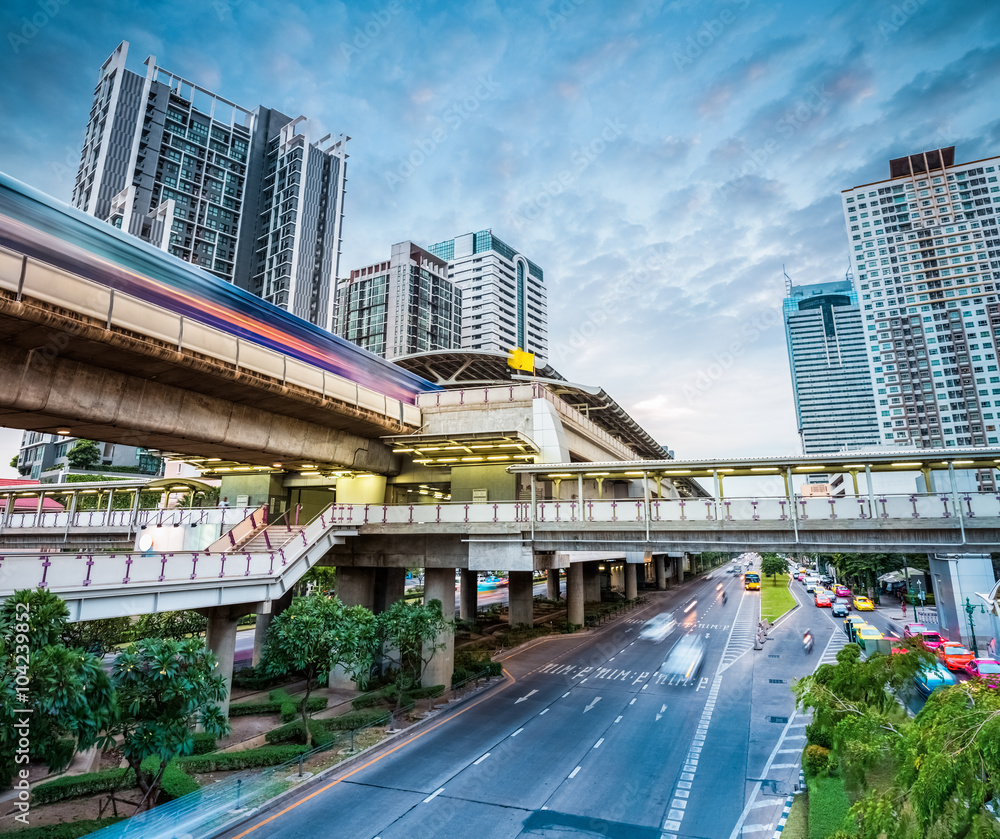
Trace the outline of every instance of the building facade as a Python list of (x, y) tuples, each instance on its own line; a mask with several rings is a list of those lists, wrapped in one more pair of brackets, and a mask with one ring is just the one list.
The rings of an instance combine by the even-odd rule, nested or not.
[(1000, 440), (1000, 366), (996, 353), (1000, 334), (1000, 234), (996, 223), (1000, 204), (1000, 157), (956, 164), (954, 146), (890, 160), (890, 179), (846, 189), (842, 196), (855, 282), (873, 377), (882, 445), (937, 447), (997, 444)]
[(157, 66), (155, 56), (147, 57), (145, 75), (126, 70), (128, 43), (123, 41), (101, 68), (72, 199), (73, 205), (328, 330), (333, 330), (334, 288), (339, 262), (347, 154), (345, 137), (310, 140), (308, 122), (264, 107), (248, 110)]
[(462, 348), (506, 352), (517, 347), (536, 354), (544, 360), (548, 355), (547, 297), (542, 269), (487, 230), (466, 234), (432, 245), (428, 250), (447, 261), (449, 276), (462, 293)]
[(804, 454), (836, 453), (845, 449), (877, 448), (880, 438), (863, 324), (855, 291), (849, 280), (805, 285), (788, 284), (783, 306), (783, 313), (798, 428)]
[(349, 278), (340, 282), (337, 293), (337, 334), (374, 353), (389, 359), (440, 349), (458, 349), (461, 345), (462, 323), (462, 292), (449, 278), (448, 262), (407, 240), (392, 246), (390, 260), (351, 271)]
[(84, 470), (70, 466), (67, 457), (69, 453), (81, 438), (51, 434), (34, 431), (24, 431), (16, 465), (20, 475), (44, 482), (59, 482), (68, 474), (87, 474), (91, 472), (113, 473), (117, 472), (153, 476), (163, 474), (163, 459), (150, 453), (144, 448), (111, 443), (98, 443), (100, 457), (92, 469)]

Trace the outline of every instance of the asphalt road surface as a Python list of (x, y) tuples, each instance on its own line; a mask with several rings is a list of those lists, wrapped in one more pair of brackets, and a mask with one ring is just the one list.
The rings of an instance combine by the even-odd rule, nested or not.
[[(669, 837), (770, 837), (789, 792), (797, 781), (806, 720), (796, 715), (788, 681), (811, 671), (818, 661), (802, 651), (799, 608), (759, 651), (752, 650), (759, 613), (759, 593), (741, 591), (738, 578), (716, 572), (715, 579), (700, 579), (667, 593), (650, 593), (650, 604), (611, 625), (584, 635), (550, 638), (505, 659), (506, 685), (440, 714), (403, 738), (389, 741), (360, 765), (310, 783), (295, 797), (262, 811), (227, 837), (296, 839), (319, 836), (341, 839), (440, 839), (474, 836), (478, 839), (596, 837), (639, 839)], [(707, 650), (700, 672), (688, 680), (658, 672), (670, 649), (685, 632), (702, 636)], [(638, 629), (647, 618), (670, 609), (682, 620), (662, 642), (638, 641)], [(717, 586), (721, 581), (730, 597), (723, 606)], [(685, 614), (680, 610), (694, 598), (698, 604)]]

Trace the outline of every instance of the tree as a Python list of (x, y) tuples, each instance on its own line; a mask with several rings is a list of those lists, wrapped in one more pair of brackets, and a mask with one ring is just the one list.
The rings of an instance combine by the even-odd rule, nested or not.
[(17, 590), (0, 606), (0, 786), (8, 786), (17, 772), (26, 769), (28, 759), (41, 761), (57, 772), (69, 763), (76, 749), (85, 750), (95, 744), (113, 712), (113, 688), (97, 656), (65, 645), (61, 640), (68, 623), (69, 611), (64, 601), (47, 590)]
[(771, 577), (773, 583), (776, 575), (787, 573), (788, 569), (788, 560), (773, 553), (765, 553), (762, 558), (761, 565), (761, 573)]
[(62, 634), (62, 639), (66, 646), (83, 649), (101, 658), (118, 646), (127, 642), (132, 636), (132, 620), (128, 617), (119, 617), (79, 622), (67, 625)]
[(85, 470), (92, 470), (97, 468), (101, 465), (102, 457), (100, 446), (96, 442), (80, 438), (66, 454), (68, 465), (73, 468)]
[[(179, 756), (193, 753), (193, 728), (199, 724), (205, 732), (218, 737), (228, 733), (229, 725), (217, 703), (226, 697), (224, 678), (213, 674), (218, 664), (215, 655), (205, 648), (201, 639), (172, 640), (144, 638), (117, 655), (111, 675), (116, 689), (116, 713), (101, 742), (106, 746), (116, 746), (116, 738), (122, 738), (120, 749), (136, 777), (137, 784), (143, 794), (141, 806), (151, 807), (155, 805), (163, 773), (170, 761)], [(142, 768), (143, 761), (154, 754), (161, 760), (155, 772)]]
[(292, 671), (303, 671), (306, 677), (306, 690), (299, 704), (306, 745), (311, 747), (312, 739), (307, 716), (307, 706), (313, 683), (318, 674), (329, 672), (339, 665), (355, 678), (361, 673), (368, 675), (376, 643), (375, 616), (362, 606), (346, 607), (337, 598), (315, 593), (307, 597), (295, 597), (287, 608), (272, 620), (267, 632), (259, 668), (266, 674), (276, 676)]
[(444, 617), (440, 600), (432, 600), (426, 604), (410, 603), (400, 600), (377, 616), (379, 638), (384, 649), (398, 657), (398, 668), (395, 672), (396, 706), (394, 713), (398, 715), (402, 710), (406, 691), (420, 684), (427, 665), (437, 651), (444, 648), (445, 643), (437, 641), (443, 633), (453, 631), (453, 623)]

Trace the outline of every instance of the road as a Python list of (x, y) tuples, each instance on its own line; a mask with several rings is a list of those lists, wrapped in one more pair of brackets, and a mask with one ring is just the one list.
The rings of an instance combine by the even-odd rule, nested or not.
[[(376, 752), (362, 765), (304, 788), (297, 798), (260, 814), (227, 836), (257, 839), (333, 835), (340, 839), (408, 839), (476, 836), (480, 838), (598, 836), (628, 839), (741, 835), (768, 839), (799, 773), (798, 756), (805, 742), (804, 720), (796, 716), (787, 682), (812, 670), (816, 661), (802, 652), (798, 609), (785, 630), (775, 630), (762, 651), (752, 651), (759, 611), (759, 594), (741, 592), (738, 578), (717, 574), (716, 579), (695, 581), (671, 592), (650, 594), (650, 603), (627, 618), (587, 634), (552, 638), (505, 658), (506, 685), (451, 711)], [(704, 636), (708, 653), (698, 676), (687, 682), (657, 672), (672, 645), (686, 631)], [(699, 601), (664, 642), (637, 641), (637, 630), (646, 619), (664, 610), (678, 610), (692, 599)], [(728, 604), (722, 605), (717, 583), (727, 586)]]

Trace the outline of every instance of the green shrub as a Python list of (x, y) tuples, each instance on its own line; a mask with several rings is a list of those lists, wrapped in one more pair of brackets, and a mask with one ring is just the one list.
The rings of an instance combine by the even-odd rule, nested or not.
[(830, 765), (830, 750), (822, 746), (813, 744), (805, 747), (802, 757), (802, 764), (804, 772), (808, 778), (819, 775), (826, 774)]
[[(237, 703), (230, 706), (230, 716), (239, 716), (273, 714), (281, 714), (283, 722), (288, 722), (299, 714), (299, 700), (289, 695), (284, 689), (279, 688), (269, 691), (268, 700), (255, 702)], [(328, 698), (319, 696), (314, 696), (309, 698), (307, 705), (307, 713), (313, 713), (325, 709), (328, 703)]]
[[(300, 719), (270, 731), (265, 736), (265, 741), (269, 744), (290, 743), (305, 744), (305, 732)], [(325, 745), (333, 739), (333, 735), (326, 728), (321, 721), (309, 720), (309, 729), (312, 735), (312, 745), (316, 747)]]
[(228, 752), (182, 758), (178, 760), (179, 765), (188, 773), (196, 774), (210, 772), (247, 769), (280, 765), (307, 751), (305, 745), (276, 745), (259, 747), (235, 752)]
[[(300, 716), (300, 700), (291, 698), (280, 705), (280, 713), (283, 722), (289, 722)], [(328, 704), (328, 697), (310, 697), (306, 705), (307, 714), (311, 714), (326, 708)]]
[(69, 799), (109, 792), (116, 789), (129, 789), (135, 786), (135, 774), (129, 767), (71, 776), (63, 776), (35, 786), (32, 791), (32, 803), (39, 806)]
[(372, 707), (379, 704), (383, 699), (381, 692), (373, 692), (359, 696), (352, 700), (352, 709), (359, 710)]
[(234, 703), (230, 705), (229, 712), (229, 717), (235, 717), (255, 715), (276, 714), (280, 712), (281, 704), (269, 701), (257, 701), (255, 702)]
[(193, 749), (192, 754), (199, 755), (210, 753), (216, 750), (217, 746), (215, 738), (213, 735), (206, 733), (197, 733), (193, 735)]
[(427, 687), (419, 688), (407, 691), (407, 694), (414, 699), (419, 699), (436, 697), (442, 694), (445, 689), (445, 685), (437, 685)]
[(850, 805), (842, 777), (815, 776), (808, 783), (808, 817), (809, 839), (824, 839), (843, 827), (846, 818), (850, 809)]
[(819, 722), (812, 722), (807, 725), (805, 731), (807, 739), (807, 743), (821, 746), (828, 749), (832, 749), (832, 742), (828, 733), (823, 730)]
[(23, 829), (16, 832), (17, 839), (77, 839), (123, 820), (126, 817), (110, 817), (99, 819), (78, 821)]
[(366, 709), (327, 719), (321, 721), (322, 726), (329, 731), (348, 730), (353, 730), (386, 723), (390, 717), (390, 713), (383, 709)]
[[(164, 771), (161, 782), (162, 797), (166, 800), (173, 800), (184, 796), (199, 789), (198, 783), (180, 767), (177, 758), (168, 764)], [(145, 759), (142, 763), (142, 770), (155, 773), (160, 769), (160, 756), (153, 755)]]

